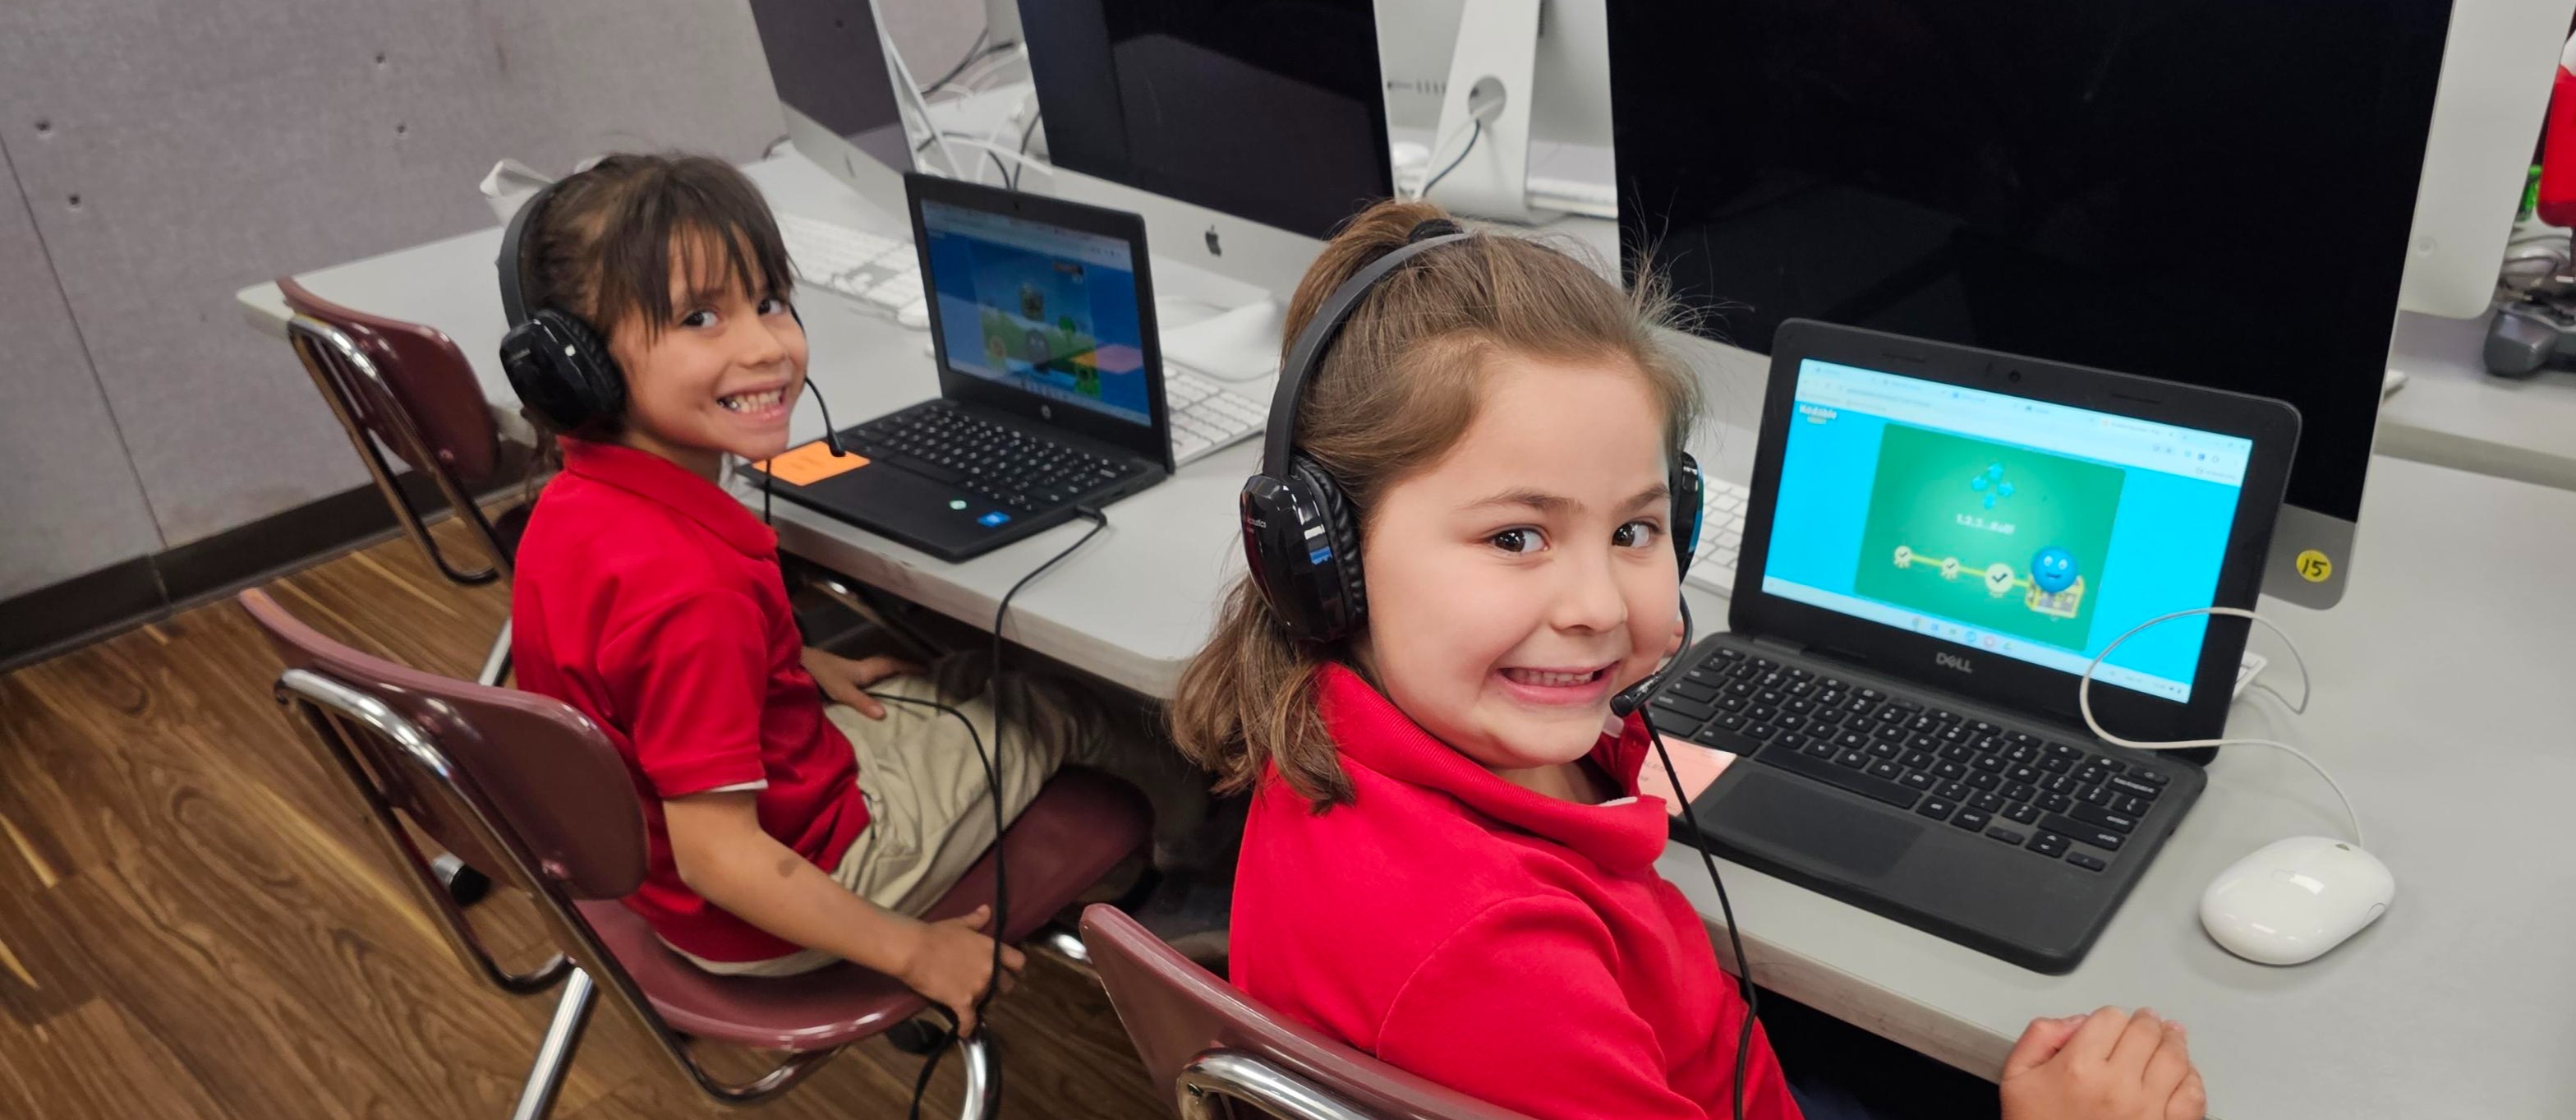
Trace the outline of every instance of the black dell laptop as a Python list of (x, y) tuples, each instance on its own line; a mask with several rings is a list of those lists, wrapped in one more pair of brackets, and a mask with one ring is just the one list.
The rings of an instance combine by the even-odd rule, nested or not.
[(952, 563), (982, 554), (1071, 519), (1079, 508), (1094, 508), (1151, 486), (1174, 470), (1154, 307), (1138, 293), (1151, 291), (1143, 221), (1134, 214), (913, 173), (905, 177), (942, 395), (837, 433), (848, 456), (828, 459), (811, 443), (779, 457), (774, 492)]
[[(1728, 631), (1695, 645), (1650, 710), (1660, 730), (1742, 756), (1692, 803), (1719, 854), (2030, 969), (2057, 974), (2074, 969), (2205, 785), (2194, 760), (2109, 746), (2089, 734), (2076, 706), (2079, 674), (2124, 632), (2163, 614), (2216, 605), (2252, 608), (2300, 424), (2296, 410), (2277, 401), (1800, 320), (1778, 331)], [(2095, 675), (2092, 707), (2106, 730), (2138, 742), (2214, 737), (2223, 728), (2249, 624), (2201, 616), (2165, 622), (2116, 646)]]

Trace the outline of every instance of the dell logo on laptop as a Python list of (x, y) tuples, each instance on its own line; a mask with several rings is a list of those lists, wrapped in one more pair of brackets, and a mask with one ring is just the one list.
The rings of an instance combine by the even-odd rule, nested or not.
[(1935, 657), (1936, 664), (1963, 673), (1971, 673), (1975, 671), (1973, 663), (1967, 657), (1945, 652), (1936, 652)]

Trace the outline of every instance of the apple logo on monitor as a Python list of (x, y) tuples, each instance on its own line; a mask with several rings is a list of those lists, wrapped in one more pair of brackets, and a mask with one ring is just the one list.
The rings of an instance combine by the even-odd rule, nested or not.
[(1217, 226), (1211, 225), (1204, 234), (1205, 246), (1212, 256), (1222, 256), (1223, 251)]

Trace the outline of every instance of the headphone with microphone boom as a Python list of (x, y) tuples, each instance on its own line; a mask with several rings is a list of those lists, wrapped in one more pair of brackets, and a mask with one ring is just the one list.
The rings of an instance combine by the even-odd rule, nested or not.
[[(508, 326), (499, 346), (502, 367), (519, 399), (561, 433), (577, 434), (623, 415), (628, 395), (625, 377), (610, 351), (605, 336), (580, 316), (553, 306), (530, 309), (525, 294), (527, 231), (564, 182), (560, 179), (541, 188), (516, 210), (506, 227), (497, 266), (500, 294)], [(806, 386), (824, 415), (824, 440), (834, 456), (845, 455), (820, 390), (808, 379)], [(790, 300), (787, 307), (802, 328), (801, 315)]]
[[(1367, 617), (1358, 517), (1328, 469), (1296, 449), (1295, 421), (1305, 385), (1318, 373), (1324, 358), (1349, 318), (1380, 281), (1420, 255), (1472, 237), (1448, 219), (1432, 219), (1417, 225), (1403, 245), (1369, 263), (1332, 291), (1291, 347), (1270, 409), (1261, 473), (1248, 478), (1238, 498), (1246, 557), (1256, 585), (1294, 641), (1332, 643), (1358, 632)], [(1702, 480), (1696, 461), (1685, 451), (1674, 449), (1669, 475), (1671, 533), (1680, 569), (1687, 572), (1699, 531)]]

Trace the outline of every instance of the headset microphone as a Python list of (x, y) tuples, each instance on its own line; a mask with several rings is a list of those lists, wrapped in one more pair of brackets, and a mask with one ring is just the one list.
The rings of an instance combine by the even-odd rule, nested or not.
[(807, 392), (812, 396), (821, 412), (826, 426), (823, 440), (834, 457), (843, 457), (849, 454), (840, 441), (826, 402), (819, 388), (809, 377), (805, 385)]
[(1644, 705), (1663, 685), (1671, 670), (1679, 665), (1682, 653), (1690, 648), (1695, 636), (1693, 620), (1686, 599), (1679, 602), (1683, 636), (1680, 648), (1667, 663), (1643, 679), (1613, 697), (1610, 705), (1613, 715), (1623, 720)]
[[(834, 457), (845, 457), (849, 454), (840, 441), (827, 404), (819, 387), (814, 383), (809, 374), (805, 384), (805, 390), (813, 396), (821, 413), (826, 426), (823, 441)], [(804, 326), (800, 313), (790, 302), (787, 307), (802, 333)]]

